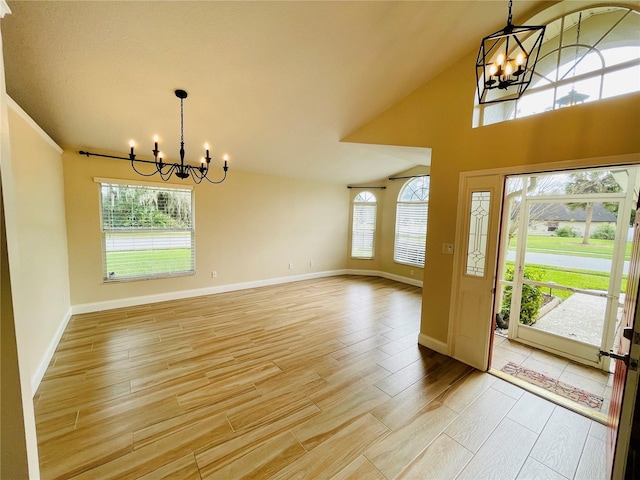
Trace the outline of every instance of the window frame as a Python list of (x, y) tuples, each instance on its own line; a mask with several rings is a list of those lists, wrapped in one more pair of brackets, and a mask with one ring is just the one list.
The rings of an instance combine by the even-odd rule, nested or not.
[[(101, 245), (101, 258), (102, 280), (104, 284), (156, 279), (190, 276), (196, 274), (195, 222), (195, 194), (193, 186), (129, 180), (94, 177), (94, 181), (98, 187), (98, 199)], [(105, 228), (103, 201), (103, 188), (110, 185), (115, 185), (133, 188), (150, 189), (165, 191), (180, 191), (184, 193), (189, 192), (190, 198), (190, 228), (178, 228), (174, 227), (162, 228), (155, 227), (147, 228), (142, 227), (120, 228)], [(108, 250), (107, 241), (110, 232), (115, 233), (139, 232), (143, 233), (184, 232), (189, 232), (189, 247), (190, 267), (185, 270), (168, 270), (154, 273), (113, 276), (109, 274), (107, 255), (113, 252)], [(156, 252), (167, 248), (157, 247), (146, 251)]]
[[(531, 85), (518, 101), (486, 105), (480, 105), (475, 101), (473, 127), (480, 127), (546, 113), (575, 105), (560, 105), (558, 101), (562, 91), (577, 84), (589, 81), (599, 82), (597, 98), (588, 98), (577, 103), (592, 103), (607, 99), (640, 91), (640, 87), (634, 90), (611, 94), (605, 91), (605, 86), (612, 76), (627, 69), (640, 67), (640, 56), (617, 63), (604, 64), (607, 56), (603, 52), (622, 47), (640, 47), (639, 40), (625, 35), (621, 41), (615, 36), (628, 33), (631, 29), (628, 24), (616, 30), (629, 15), (640, 15), (640, 10), (617, 4), (604, 4), (590, 6), (562, 14), (546, 22), (547, 30)], [(581, 21), (587, 22), (592, 15), (614, 14), (618, 10), (621, 16), (602, 36), (597, 36), (593, 42), (585, 43), (583, 33), (578, 45), (573, 30), (577, 26), (571, 21), (584, 12), (591, 14)], [(538, 94), (552, 96), (551, 105), (539, 112), (521, 112), (520, 107), (524, 107), (531, 97)], [(573, 66), (567, 66), (577, 61), (578, 69), (581, 61), (589, 54), (596, 54), (603, 64), (600, 68), (581, 73), (573, 73)], [(539, 71), (547, 57), (556, 68)], [(558, 30), (558, 35), (547, 39), (548, 32)], [(598, 30), (586, 31), (587, 36), (601, 34)], [(568, 68), (565, 73), (561, 74), (562, 68)], [(565, 28), (565, 23), (569, 23), (569, 27)], [(566, 35), (570, 30), (572, 35)], [(579, 45), (580, 54), (577, 49)]]
[[(376, 244), (375, 240), (377, 223), (377, 197), (371, 192), (366, 190), (359, 193), (354, 197), (352, 211), (351, 238), (351, 249), (350, 254), (352, 259), (363, 260), (371, 260), (375, 258), (375, 248)], [(360, 248), (365, 248), (361, 245), (366, 241), (366, 236), (370, 231), (371, 241), (371, 248), (370, 255), (363, 255), (359, 256), (354, 254), (356, 235), (357, 231), (362, 237)], [(372, 218), (373, 216), (372, 228), (361, 227), (356, 229), (357, 210), (373, 210)]]
[[(401, 188), (397, 198), (394, 237), (393, 261), (396, 263), (420, 268), (424, 268), (425, 264), (429, 198), (430, 188), (430, 175), (426, 174), (410, 178)], [(403, 236), (418, 234), (422, 237), (422, 232), (415, 231), (423, 226), (418, 224), (418, 228), (402, 228), (403, 219), (405, 226), (413, 220), (421, 218), (424, 213), (424, 244), (420, 245), (421, 250), (417, 249), (415, 242), (401, 242)], [(419, 182), (422, 183), (418, 190), (412, 186)], [(408, 196), (410, 198), (402, 198)]]

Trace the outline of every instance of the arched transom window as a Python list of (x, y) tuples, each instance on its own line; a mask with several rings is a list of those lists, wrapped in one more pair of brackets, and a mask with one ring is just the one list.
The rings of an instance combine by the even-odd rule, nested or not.
[(403, 187), (399, 194), (397, 203), (394, 254), (394, 261), (401, 263), (420, 267), (424, 266), (427, 224), (430, 176), (421, 176), (409, 180)]
[(478, 110), (475, 126), (485, 125), (527, 116), (583, 103), (592, 102), (640, 90), (640, 12), (629, 8), (616, 6), (601, 6), (582, 10), (561, 17), (548, 24), (531, 85), (520, 99), (514, 102), (504, 102), (499, 104), (476, 106)]

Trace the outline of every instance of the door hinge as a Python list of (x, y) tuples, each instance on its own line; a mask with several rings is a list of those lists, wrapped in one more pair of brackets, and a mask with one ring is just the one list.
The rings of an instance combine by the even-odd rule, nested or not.
[(633, 358), (629, 360), (628, 369), (633, 371), (637, 371), (638, 369), (638, 360)]
[(631, 343), (636, 345), (640, 345), (640, 332), (634, 332), (632, 328), (628, 327), (623, 329), (623, 337), (629, 340), (631, 340)]

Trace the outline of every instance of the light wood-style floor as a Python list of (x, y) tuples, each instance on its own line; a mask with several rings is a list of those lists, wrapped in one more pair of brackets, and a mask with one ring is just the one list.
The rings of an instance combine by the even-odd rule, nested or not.
[(480, 373), (452, 359), (417, 345), (421, 302), (421, 289), (386, 280), (361, 277), (336, 277), (77, 316), (70, 321), (35, 398), (42, 478), (123, 479), (236, 479), (247, 478), (374, 479), (533, 478), (604, 479), (604, 427), (485, 373)]

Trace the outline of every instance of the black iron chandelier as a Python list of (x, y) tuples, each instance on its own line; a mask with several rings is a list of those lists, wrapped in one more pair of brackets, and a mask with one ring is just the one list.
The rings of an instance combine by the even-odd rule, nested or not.
[(483, 38), (476, 62), (476, 74), (478, 90), (478, 100), (480, 104), (494, 103), (519, 99), (531, 82), (545, 31), (545, 26), (515, 26), (512, 22), (512, 0), (509, 0), (509, 11), (507, 24), (503, 29)]
[[(211, 159), (210, 155), (209, 144), (204, 144), (205, 156), (201, 158), (201, 164), (196, 166), (185, 163), (183, 105), (183, 101), (188, 95), (185, 90), (177, 89), (174, 94), (180, 99), (180, 163), (168, 163), (162, 159), (165, 157), (158, 147), (158, 135), (154, 136), (153, 160), (149, 160), (137, 159), (134, 151), (135, 145), (134, 141), (130, 141), (130, 152), (128, 157), (115, 156), (95, 153), (84, 151), (79, 151), (79, 154), (88, 156), (96, 156), (130, 161), (133, 169), (136, 173), (145, 176), (152, 176), (157, 174), (163, 181), (167, 181), (174, 175), (179, 178), (184, 179), (191, 177), (196, 184), (200, 184), (204, 179), (213, 184), (220, 184), (226, 179), (228, 168), (228, 163), (229, 157), (225, 154), (223, 158), (224, 163), (222, 168), (223, 172), (222, 178), (218, 180), (212, 180), (208, 177), (210, 170)], [(144, 164), (153, 165), (153, 168), (149, 167), (149, 171), (142, 171), (137, 168), (135, 164)]]

